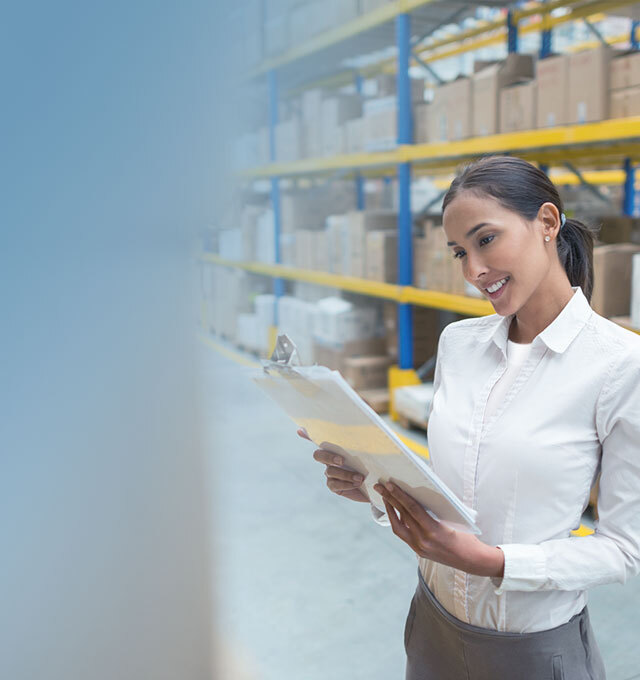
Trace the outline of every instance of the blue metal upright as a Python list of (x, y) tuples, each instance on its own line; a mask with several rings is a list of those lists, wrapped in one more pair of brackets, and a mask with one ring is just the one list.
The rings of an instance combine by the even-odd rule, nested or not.
[[(409, 73), (410, 43), (410, 14), (404, 13), (396, 16), (396, 38), (398, 55), (397, 72), (397, 140), (399, 145), (412, 143), (412, 127), (411, 92)], [(400, 163), (398, 167), (398, 285), (413, 285), (412, 233), (412, 221), (410, 195), (411, 183), (411, 167), (409, 163)], [(413, 369), (413, 317), (411, 304), (398, 304), (399, 369)]]
[(624, 215), (633, 216), (635, 213), (635, 169), (630, 158), (626, 158), (624, 165), (625, 177), (624, 188), (623, 209)]
[(638, 29), (640, 25), (640, 21), (634, 19), (631, 26), (630, 45), (633, 50), (637, 50), (640, 49), (640, 43), (638, 37)]
[(509, 10), (507, 16), (507, 26), (508, 32), (507, 36), (508, 44), (508, 53), (514, 53), (518, 52), (518, 27), (517, 23), (514, 19), (513, 10)]
[[(276, 147), (275, 138), (276, 126), (278, 122), (278, 91), (277, 74), (275, 70), (271, 69), (268, 73), (269, 113), (269, 144), (270, 162), (276, 161)], [(281, 264), (280, 241), (280, 195), (279, 178), (276, 176), (271, 178), (271, 198), (274, 217), (274, 240), (275, 262)], [(274, 278), (274, 288), (273, 288), (276, 299), (274, 307), (274, 319), (273, 323), (277, 328), (278, 322), (278, 308), (279, 299), (284, 293), (284, 281), (280, 278)]]
[[(358, 210), (365, 210), (365, 205), (364, 179), (359, 171), (357, 172), (355, 181), (356, 185), (356, 202)], [(362, 94), (363, 77), (359, 74), (356, 74), (355, 81), (357, 94)]]

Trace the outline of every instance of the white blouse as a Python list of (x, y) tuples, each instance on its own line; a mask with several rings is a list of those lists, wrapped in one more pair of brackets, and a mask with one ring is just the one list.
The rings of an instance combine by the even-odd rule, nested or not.
[[(449, 612), (462, 621), (494, 630), (523, 633), (548, 629), (566, 622), (586, 605), (588, 587), (614, 582), (622, 583), (640, 571), (640, 337), (593, 312), (581, 289), (575, 286), (574, 295), (554, 321), (533, 340), (524, 363), (494, 412), (484, 420), (489, 395), (507, 367), (506, 348), (512, 316), (493, 315), (452, 322), (441, 334), (434, 380), (434, 395), (427, 427), (431, 461), (435, 471), (463, 502), (476, 510), (482, 541), (505, 551), (504, 579), (476, 576), (421, 557), (418, 565), (432, 592)], [(594, 535), (578, 538), (570, 533), (578, 528), (587, 505), (591, 486), (601, 468), (598, 502), (599, 519)]]

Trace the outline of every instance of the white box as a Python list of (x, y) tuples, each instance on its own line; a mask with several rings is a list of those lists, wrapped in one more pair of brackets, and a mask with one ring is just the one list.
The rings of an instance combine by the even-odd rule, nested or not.
[(243, 259), (243, 234), (241, 229), (228, 229), (219, 231), (219, 254), (221, 258), (229, 260), (240, 261)]
[(316, 306), (313, 327), (313, 336), (317, 341), (327, 344), (336, 344), (373, 337), (378, 329), (378, 314), (376, 309), (372, 307), (356, 307), (351, 303), (340, 298), (328, 297), (319, 301)]

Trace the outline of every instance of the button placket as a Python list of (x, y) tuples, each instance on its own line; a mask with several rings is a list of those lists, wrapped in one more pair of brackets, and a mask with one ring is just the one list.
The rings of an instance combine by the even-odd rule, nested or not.
[[(503, 351), (502, 359), (478, 398), (473, 412), (471, 426), (465, 452), (463, 476), (464, 483), (463, 502), (469, 507), (475, 509), (476, 503), (476, 492), (478, 457), (479, 449), (482, 438), (483, 418), (490, 393), (497, 382), (502, 377), (508, 365)], [(469, 622), (469, 607), (468, 600), (469, 574), (461, 570), (454, 570), (454, 605), (457, 617), (464, 621)]]

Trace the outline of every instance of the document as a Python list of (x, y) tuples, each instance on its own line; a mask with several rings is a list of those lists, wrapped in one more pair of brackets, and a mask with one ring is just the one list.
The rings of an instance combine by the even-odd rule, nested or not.
[(382, 512), (386, 511), (382, 498), (373, 487), (377, 483), (391, 481), (417, 500), (432, 517), (457, 530), (477, 534), (481, 533), (475, 522), (477, 511), (465, 506), (436, 474), (427, 462), (409, 449), (371, 407), (365, 403), (338, 372), (318, 365), (304, 367), (297, 365), (295, 346), (287, 336), (280, 335), (271, 361), (263, 361), (262, 369), (252, 369), (251, 376), (258, 386), (276, 402), (299, 427), (304, 428), (313, 442), (320, 448), (341, 454), (346, 466), (364, 476), (362, 490), (374, 506)]

